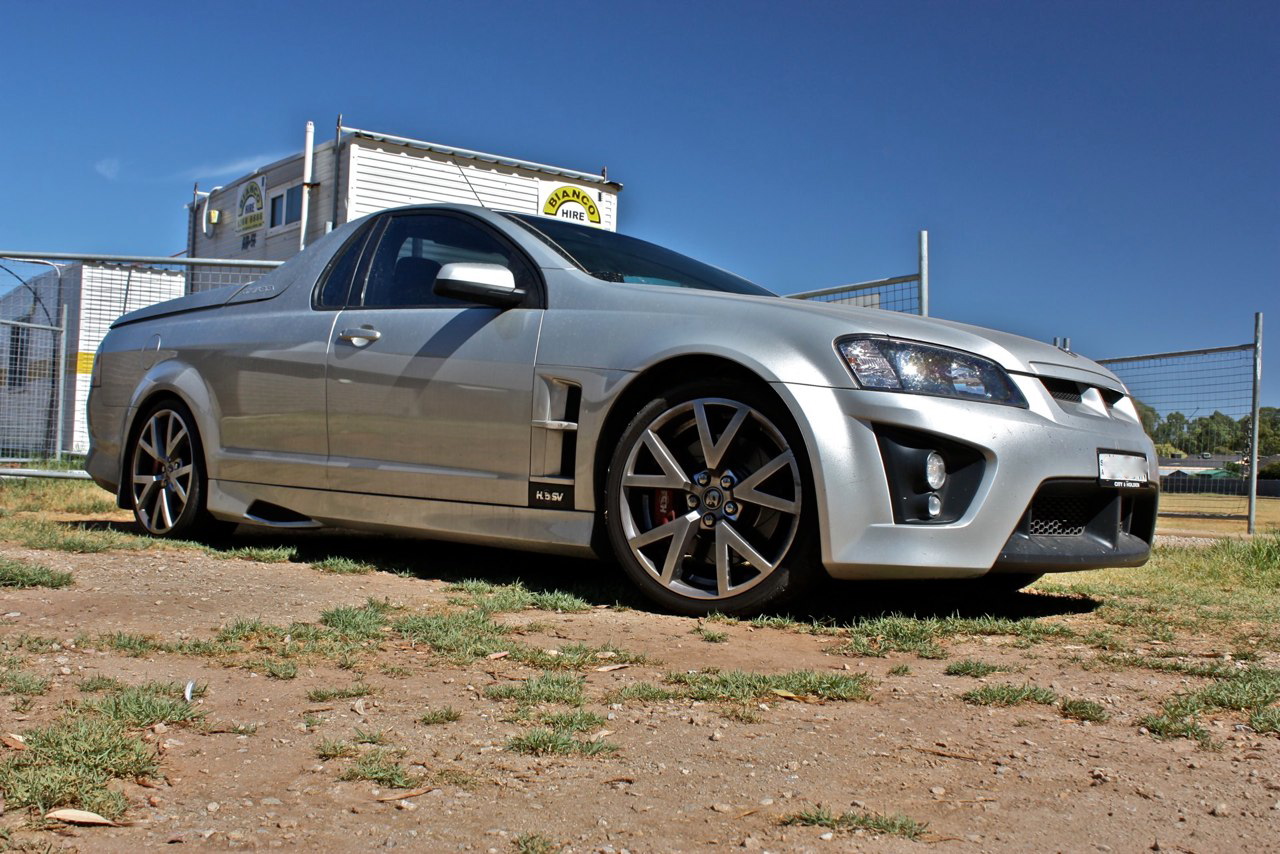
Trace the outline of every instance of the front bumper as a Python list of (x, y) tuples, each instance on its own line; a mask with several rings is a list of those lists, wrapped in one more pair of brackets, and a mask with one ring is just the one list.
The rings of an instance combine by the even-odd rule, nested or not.
[[(1036, 377), (1014, 376), (1030, 407), (1026, 408), (907, 394), (783, 384), (774, 387), (795, 412), (810, 455), (819, 525), (822, 563), (834, 578), (848, 579), (966, 578), (995, 572), (1040, 572), (1142, 564), (1148, 558), (1155, 514), (1155, 484), (1132, 490), (1108, 490), (1098, 485), (1098, 450), (1145, 454), (1150, 471), (1155, 471), (1156, 452), (1138, 422), (1120, 407), (1095, 411), (1056, 402)], [(886, 469), (885, 434), (935, 438), (969, 448), (978, 472), (967, 488), (963, 508), (932, 521), (903, 517), (901, 489)], [(1079, 536), (1050, 536), (1024, 529), (1038, 493), (1062, 481), (1078, 485), (1098, 505), (1116, 506)], [(1129, 513), (1127, 529), (1121, 526), (1122, 511)]]

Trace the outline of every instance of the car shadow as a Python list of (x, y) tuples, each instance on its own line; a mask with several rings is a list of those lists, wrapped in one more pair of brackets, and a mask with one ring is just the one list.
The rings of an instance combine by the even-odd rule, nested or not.
[[(339, 557), (393, 574), (452, 583), (475, 580), (495, 584), (521, 584), (533, 593), (569, 592), (593, 606), (621, 606), (662, 613), (635, 589), (616, 562), (541, 554), (481, 546), (332, 529), (286, 532), (242, 527), (233, 535), (198, 540), (202, 547), (229, 557), (254, 549), (292, 549), (289, 562), (315, 564)], [(762, 616), (839, 626), (887, 616), (900, 616), (920, 619), (954, 617), (991, 617), (1018, 620), (1091, 613), (1102, 603), (1087, 595), (1030, 591), (996, 592), (964, 581), (854, 582), (825, 581), (811, 596), (787, 608), (767, 610)], [(140, 535), (142, 531), (132, 522), (94, 520), (62, 523), (69, 528)]]
[(798, 619), (844, 625), (881, 617), (896, 616), (924, 619), (993, 617), (1014, 620), (1031, 619), (1092, 613), (1103, 603), (1086, 595), (1043, 592), (1033, 589), (1018, 591), (993, 591), (977, 582), (917, 580), (908, 582), (856, 581), (829, 582), (823, 585), (821, 596), (791, 610), (788, 616)]

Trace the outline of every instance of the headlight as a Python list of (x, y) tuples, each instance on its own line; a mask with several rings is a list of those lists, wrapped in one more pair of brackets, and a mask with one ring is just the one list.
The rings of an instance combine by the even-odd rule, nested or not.
[(1027, 403), (1005, 370), (990, 360), (964, 352), (896, 339), (859, 337), (838, 340), (835, 345), (860, 386), (865, 389), (897, 391), (1013, 405), (1026, 408)]

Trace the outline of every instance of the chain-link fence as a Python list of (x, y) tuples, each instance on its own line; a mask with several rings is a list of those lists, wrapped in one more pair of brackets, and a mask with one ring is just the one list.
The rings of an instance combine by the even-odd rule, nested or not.
[[(1146, 430), (1156, 445), (1160, 466), (1161, 495), (1160, 514), (1166, 516), (1248, 520), (1252, 532), (1256, 513), (1258, 450), (1258, 386), (1260, 382), (1261, 316), (1257, 318), (1255, 341), (1242, 345), (1099, 360), (1123, 380), (1137, 403)], [(1262, 496), (1269, 501), (1280, 501), (1266, 494), (1274, 490), (1263, 480)], [(1266, 506), (1264, 524), (1279, 509)]]
[(796, 299), (883, 309), (919, 315), (923, 313), (921, 277), (917, 274), (794, 294), (789, 296)]
[(185, 294), (254, 282), (282, 262), (23, 252), (0, 250), (0, 457), (8, 466), (87, 453), (89, 439), (85, 414), (94, 356), (110, 325), (123, 314)]
[(929, 312), (928, 231), (919, 231), (919, 267), (916, 273), (894, 277), (791, 294), (789, 298), (888, 310), (927, 316)]
[(62, 385), (66, 355), (64, 346), (65, 332), (64, 327), (30, 322), (30, 314), (27, 321), (0, 319), (0, 461), (6, 462), (44, 458), (57, 458), (61, 455), (64, 395)]

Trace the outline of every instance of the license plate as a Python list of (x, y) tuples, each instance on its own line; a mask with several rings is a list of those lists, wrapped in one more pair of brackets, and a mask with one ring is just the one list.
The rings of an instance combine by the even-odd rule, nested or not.
[(1140, 455), (1099, 451), (1098, 456), (1099, 478), (1102, 485), (1114, 488), (1134, 488), (1143, 486), (1148, 482), (1149, 476), (1148, 460), (1145, 455)]

